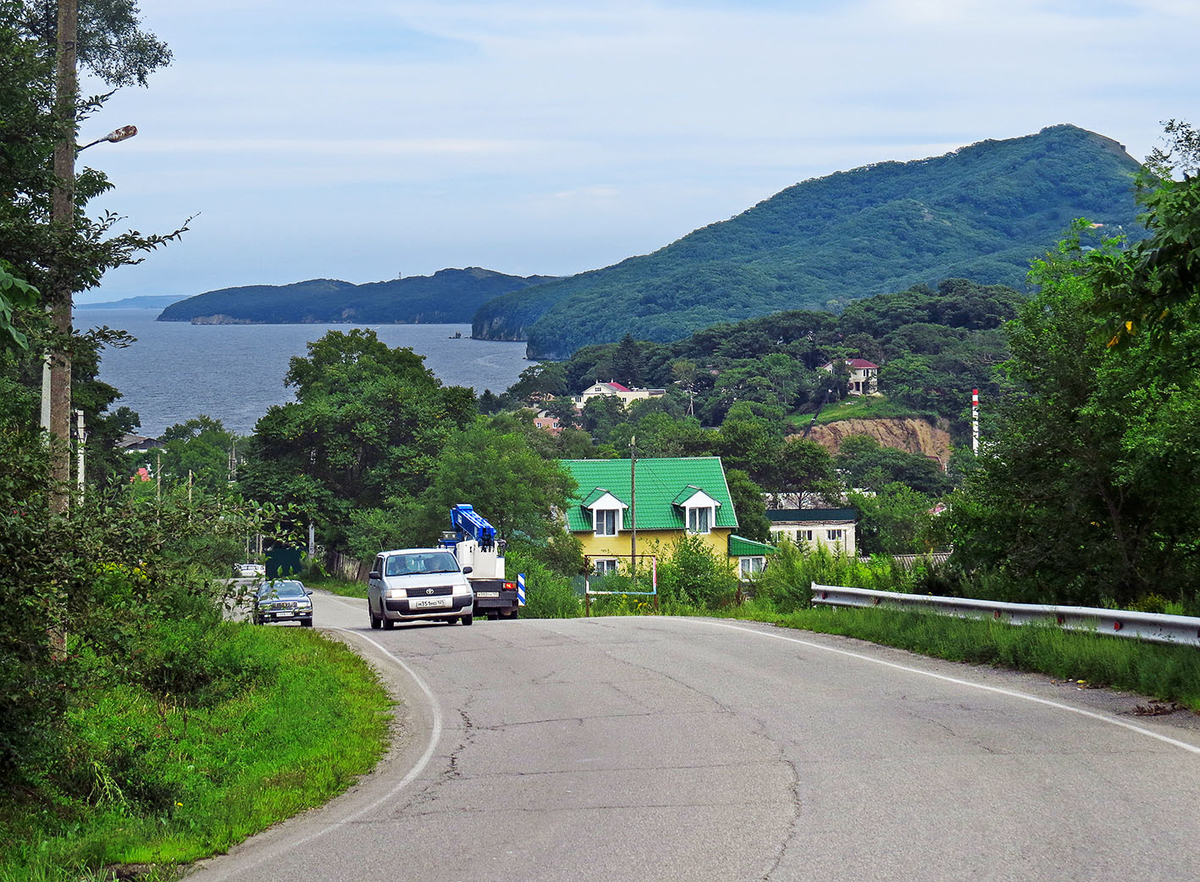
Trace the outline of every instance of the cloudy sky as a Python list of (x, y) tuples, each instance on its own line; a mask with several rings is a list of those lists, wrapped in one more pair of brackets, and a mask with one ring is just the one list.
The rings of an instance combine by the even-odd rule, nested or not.
[(120, 212), (126, 227), (164, 233), (195, 216), (183, 240), (107, 276), (103, 287), (78, 297), (91, 302), (141, 294), (194, 294), (215, 288), (329, 277), (360, 283), (472, 265), (520, 274), (572, 274), (654, 250), (705, 224), (728, 218), (798, 181), (878, 161), (927, 157), (982, 140), (1016, 137), (1065, 121), (1114, 137), (1139, 159), (1160, 143), (1161, 122), (1173, 117), (1200, 124), (1200, 3), (1192, 0), (464, 0), (141, 0), (145, 24), (172, 47), (175, 63), (153, 75), (148, 89), (123, 89), (80, 132), (84, 142), (129, 122), (141, 130), (130, 142), (94, 146), (80, 158), (108, 172), (117, 189), (97, 205)]

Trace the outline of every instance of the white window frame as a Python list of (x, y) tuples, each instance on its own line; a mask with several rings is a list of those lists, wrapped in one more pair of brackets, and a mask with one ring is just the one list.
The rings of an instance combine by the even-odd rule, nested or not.
[(591, 560), (593, 574), (599, 576), (611, 575), (617, 573), (618, 561), (616, 558), (595, 558)]
[[(692, 534), (703, 535), (711, 533), (713, 524), (715, 512), (713, 506), (686, 507), (687, 517), (687, 532)], [(700, 525), (698, 522), (701, 516), (700, 512), (704, 512), (705, 529), (699, 529)]]
[(745, 580), (750, 578), (754, 575), (762, 572), (765, 568), (766, 564), (766, 560), (765, 556), (744, 556), (739, 558), (739, 571), (742, 579)]
[(845, 531), (842, 529), (837, 529), (831, 528), (827, 530), (827, 541), (832, 542), (841, 542), (845, 540)]
[[(607, 537), (619, 535), (622, 525), (621, 511), (617, 509), (593, 509), (593, 517), (594, 535), (598, 537)], [(611, 518), (612, 526), (611, 532), (601, 529), (607, 526), (606, 522)]]

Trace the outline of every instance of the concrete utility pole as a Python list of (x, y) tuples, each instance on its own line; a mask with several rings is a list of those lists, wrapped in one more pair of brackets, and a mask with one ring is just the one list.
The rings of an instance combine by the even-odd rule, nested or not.
[(85, 445), (87, 438), (84, 410), (74, 410), (76, 422), (77, 463), (76, 474), (76, 483), (80, 501), (83, 501), (85, 486)]
[(51, 201), (51, 223), (58, 240), (56, 257), (49, 296), (49, 310), (53, 329), (58, 339), (49, 355), (49, 428), (51, 443), (51, 486), (49, 490), (51, 514), (65, 514), (69, 507), (71, 386), (71, 361), (69, 345), (72, 328), (72, 307), (73, 287), (63, 254), (71, 240), (74, 223), (75, 163), (76, 156), (77, 48), (78, 14), (77, 0), (58, 0), (55, 116), (65, 124), (65, 132), (54, 150), (53, 163), (56, 184)]

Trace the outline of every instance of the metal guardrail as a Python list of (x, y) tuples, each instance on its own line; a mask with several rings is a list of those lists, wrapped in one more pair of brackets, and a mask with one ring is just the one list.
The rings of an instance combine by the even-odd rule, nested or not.
[(1089, 631), (1151, 642), (1200, 646), (1200, 618), (1193, 617), (1096, 608), (1011, 603), (967, 598), (905, 594), (867, 589), (820, 585), (813, 582), (811, 586), (814, 604), (851, 607), (883, 607), (913, 611), (919, 610), (966, 618), (991, 618), (1015, 625), (1035, 623), (1057, 625), (1067, 630)]

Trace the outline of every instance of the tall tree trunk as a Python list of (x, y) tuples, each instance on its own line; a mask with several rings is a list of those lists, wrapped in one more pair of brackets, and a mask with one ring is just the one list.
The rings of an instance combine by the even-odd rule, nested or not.
[(58, 252), (49, 299), (50, 312), (56, 340), (50, 355), (50, 408), (51, 468), (50, 507), (53, 514), (64, 514), (69, 507), (70, 471), (71, 359), (69, 348), (72, 325), (73, 282), (65, 257), (74, 233), (74, 197), (76, 146), (77, 58), (78, 0), (58, 0), (55, 114), (64, 122), (64, 135), (54, 151), (54, 170), (57, 181), (51, 204), (51, 220), (58, 237)]

